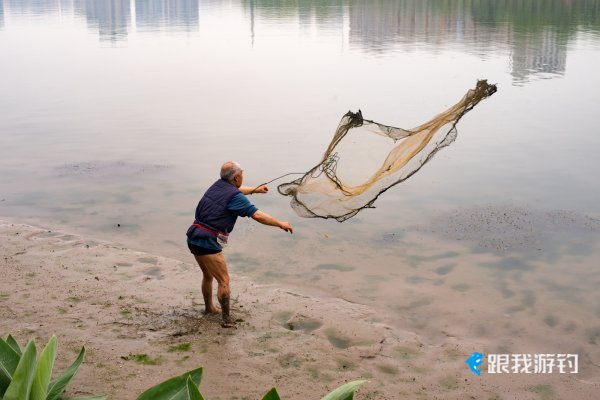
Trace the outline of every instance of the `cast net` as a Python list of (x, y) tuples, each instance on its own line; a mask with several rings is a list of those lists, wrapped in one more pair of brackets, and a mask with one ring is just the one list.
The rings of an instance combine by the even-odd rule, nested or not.
[(424, 124), (409, 130), (385, 125), (364, 119), (360, 110), (356, 113), (348, 112), (341, 120), (336, 132), (320, 162), (301, 177), (293, 181), (279, 185), (277, 190), (282, 194), (292, 197), (291, 206), (300, 217), (334, 218), (340, 222), (347, 220), (363, 209), (372, 207), (379, 195), (395, 185), (407, 179), (415, 173), (441, 149), (452, 143), (457, 135), (456, 126), (459, 120), (482, 100), (496, 92), (496, 85), (488, 84), (486, 80), (479, 80), (475, 88), (468, 91), (464, 97), (456, 104)]

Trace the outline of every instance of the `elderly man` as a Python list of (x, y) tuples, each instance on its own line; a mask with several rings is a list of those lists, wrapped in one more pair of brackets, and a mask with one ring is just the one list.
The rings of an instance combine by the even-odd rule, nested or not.
[[(227, 266), (222, 253), (222, 247), (226, 245), (229, 233), (233, 230), (237, 217), (250, 217), (263, 224), (278, 227), (287, 232), (293, 233), (291, 225), (287, 222), (283, 222), (259, 210), (249, 202), (246, 196), (255, 193), (268, 193), (268, 187), (264, 185), (257, 187), (248, 187), (242, 186), (243, 178), (243, 171), (238, 163), (230, 161), (223, 164), (220, 174), (221, 178), (210, 187), (199, 202), (195, 214), (195, 220), (187, 232), (187, 238), (188, 246), (203, 272), (202, 289), (205, 305), (205, 313), (216, 314), (222, 312), (222, 327), (236, 327), (230, 316), (230, 279)], [(212, 287), (213, 277), (218, 282), (217, 298), (221, 306), (221, 311), (213, 304), (212, 295)]]

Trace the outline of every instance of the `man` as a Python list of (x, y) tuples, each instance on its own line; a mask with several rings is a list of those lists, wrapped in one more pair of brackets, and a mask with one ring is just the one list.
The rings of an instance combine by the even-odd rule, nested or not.
[[(223, 164), (220, 174), (221, 178), (210, 187), (199, 202), (196, 210), (194, 222), (187, 231), (187, 238), (188, 246), (203, 272), (202, 291), (205, 303), (205, 313), (216, 314), (222, 312), (222, 326), (226, 328), (234, 328), (235, 324), (230, 317), (230, 292), (228, 268), (222, 253), (222, 247), (226, 244), (229, 233), (233, 230), (237, 217), (250, 217), (263, 224), (278, 227), (293, 234), (292, 226), (287, 222), (283, 222), (259, 210), (249, 202), (246, 196), (255, 193), (268, 193), (268, 187), (264, 185), (257, 187), (248, 187), (242, 186), (243, 178), (243, 171), (238, 163), (230, 161)], [(218, 282), (217, 298), (221, 306), (221, 311), (213, 304), (212, 295), (212, 286), (213, 278)]]

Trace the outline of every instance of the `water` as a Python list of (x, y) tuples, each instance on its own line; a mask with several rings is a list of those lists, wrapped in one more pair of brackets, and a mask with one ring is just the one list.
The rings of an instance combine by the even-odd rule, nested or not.
[(58, 227), (192, 262), (183, 238), (200, 194), (216, 179), (221, 163), (232, 158), (243, 164), (247, 184), (257, 184), (288, 172), (304, 172), (318, 162), (344, 112), (361, 108), (366, 119), (406, 128), (416, 126), (454, 103), (481, 77), (498, 84), (499, 91), (460, 121), (457, 143), (442, 151), (414, 177), (384, 194), (371, 209), (346, 222), (298, 219), (272, 184), (270, 194), (250, 198), (258, 207), (294, 225), (294, 237), (249, 221), (239, 221), (228, 252), (232, 270), (265, 282), (295, 286), (312, 293), (366, 303), (381, 311), (382, 321), (416, 332), (432, 344), (452, 335), (487, 344), (490, 349), (525, 353), (573, 351), (582, 354), (583, 372), (597, 375), (589, 360), (598, 359), (597, 342), (600, 338), (598, 222), (600, 201), (597, 112), (600, 101), (600, 1), (306, 1), (290, 2), (254, 1), (0, 0), (0, 216), (50, 227)]

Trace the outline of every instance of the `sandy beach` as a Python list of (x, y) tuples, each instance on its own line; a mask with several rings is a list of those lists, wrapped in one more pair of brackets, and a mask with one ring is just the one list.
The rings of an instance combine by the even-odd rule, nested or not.
[[(258, 400), (275, 385), (284, 400), (318, 399), (348, 381), (366, 379), (355, 399), (600, 400), (600, 209), (598, 112), (600, 79), (600, 0), (494, 1), (266, 1), (0, 0), (0, 337), (14, 336), (21, 345), (34, 338), (39, 351), (54, 333), (58, 338), (57, 374), (73, 362), (83, 345), (88, 350), (78, 374), (67, 388), (67, 396), (107, 395), (111, 400), (136, 399), (146, 388), (199, 367), (205, 367), (200, 389), (206, 400)], [(293, 226), (293, 235), (250, 218), (238, 218), (224, 254), (231, 275), (233, 330), (222, 329), (219, 316), (203, 316), (202, 274), (186, 245), (186, 233), (202, 195), (221, 177), (221, 166), (229, 160), (242, 165), (244, 186), (268, 185), (268, 192), (248, 195), (248, 200), (259, 210)], [(319, 216), (360, 212), (342, 223), (330, 218), (309, 218), (280, 190), (302, 177), (312, 176), (302, 197)], [(455, 114), (455, 105), (480, 79), (496, 86), (496, 94)], [(537, 369), (546, 359), (565, 361), (578, 360), (565, 371)], [(487, 370), (498, 356), (511, 361), (503, 373)], [(476, 353), (483, 354), (479, 375), (464, 362)], [(363, 115), (343, 137), (347, 111)], [(448, 109), (455, 119), (438, 118)], [(343, 196), (328, 196), (344, 187)]]
[(259, 285), (244, 276), (232, 276), (233, 313), (239, 324), (237, 331), (220, 328), (218, 317), (205, 317), (199, 287), (201, 275), (196, 265), (138, 251), (53, 229), (4, 222), (0, 226), (2, 280), (0, 284), (0, 332), (4, 338), (10, 333), (21, 343), (34, 337), (40, 347), (53, 333), (59, 337), (58, 366), (63, 368), (74, 359), (81, 345), (88, 349), (84, 364), (68, 390), (71, 395), (107, 394), (112, 399), (133, 399), (145, 389), (167, 378), (200, 366), (205, 367), (201, 390), (206, 399), (258, 399), (274, 384), (284, 399), (318, 399), (332, 389), (350, 380), (364, 378), (369, 380), (358, 393), (357, 399), (595, 399), (600, 385), (585, 374), (477, 376), (466, 370), (465, 359), (474, 351), (489, 350), (486, 343), (449, 335), (443, 340), (430, 343), (409, 330), (403, 331), (385, 324), (374, 309), (338, 298), (311, 296), (275, 285)]

